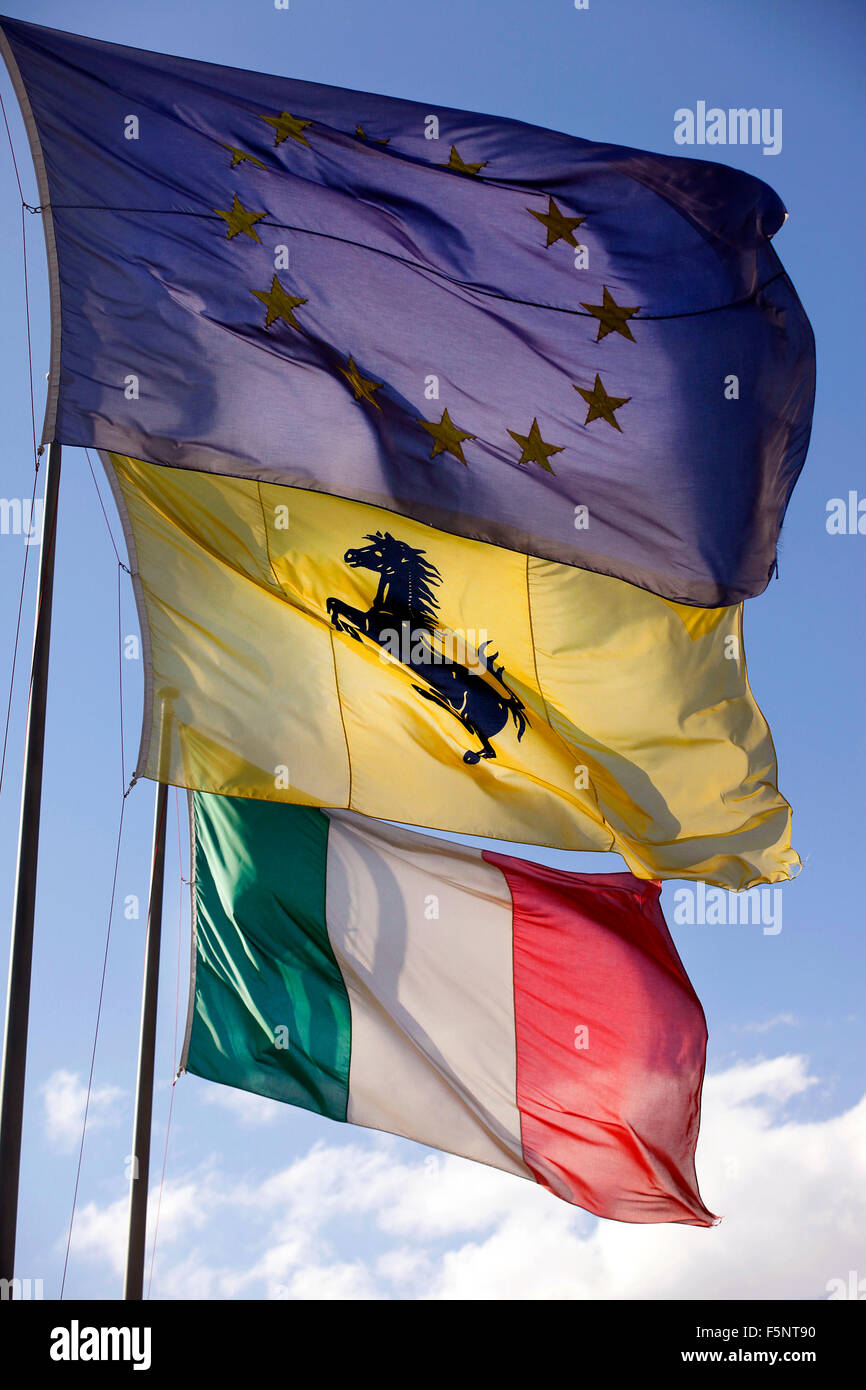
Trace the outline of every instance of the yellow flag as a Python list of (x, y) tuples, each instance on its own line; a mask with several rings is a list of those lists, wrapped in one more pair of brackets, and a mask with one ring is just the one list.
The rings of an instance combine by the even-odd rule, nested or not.
[(409, 824), (573, 850), (615, 850), (640, 878), (700, 878), (733, 890), (789, 878), (799, 859), (790, 847), (790, 809), (778, 791), (771, 735), (749, 689), (742, 648), (742, 606), (703, 611), (669, 602), (622, 581), (454, 536), (365, 504), (255, 481), (159, 467), (112, 454), (105, 457), (129, 543), (146, 649), (145, 718), (138, 774), (198, 790), (347, 809)]

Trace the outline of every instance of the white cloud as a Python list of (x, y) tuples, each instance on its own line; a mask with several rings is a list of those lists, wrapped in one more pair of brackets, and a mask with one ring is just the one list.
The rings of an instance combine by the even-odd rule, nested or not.
[(256, 1127), (270, 1125), (285, 1112), (285, 1106), (280, 1102), (245, 1091), (221, 1085), (213, 1085), (201, 1089), (200, 1097), (204, 1103), (217, 1106), (226, 1110), (245, 1127)]
[(787, 1011), (764, 1020), (751, 1021), (739, 1026), (735, 1031), (760, 1034), (765, 1033), (779, 1026), (797, 1026), (798, 1021), (793, 1014)]
[(390, 1284), (401, 1285), (419, 1277), (429, 1265), (429, 1257), (424, 1250), (410, 1247), (399, 1247), (384, 1253), (376, 1262), (376, 1273)]
[(816, 1078), (809, 1077), (807, 1059), (799, 1055), (783, 1055), (770, 1059), (762, 1059), (734, 1064), (722, 1072), (706, 1078), (703, 1096), (703, 1110), (704, 1130), (708, 1118), (712, 1121), (713, 1115), (720, 1110), (730, 1111), (762, 1100), (761, 1109), (769, 1121), (786, 1102), (816, 1083)]
[(317, 1266), (308, 1266), (294, 1275), (288, 1285), (278, 1287), (271, 1292), (271, 1297), (317, 1301), (331, 1300), (335, 1301), (375, 1299), (381, 1296), (371, 1273), (362, 1262)]
[[(790, 1119), (785, 1108), (816, 1084), (801, 1056), (784, 1056), (735, 1065), (706, 1080), (698, 1170), (704, 1199), (725, 1218), (719, 1227), (637, 1226), (596, 1220), (527, 1182), (455, 1157), (423, 1155), (396, 1140), (355, 1130), (348, 1142), (323, 1143), (262, 1181), (233, 1180), (212, 1165), (165, 1190), (154, 1295), (161, 1298), (418, 1299), (819, 1299), (827, 1296), (827, 1282), (862, 1266), (862, 1231), (866, 1225), (866, 1099), (843, 1114), (824, 1119)], [(76, 1250), (118, 1265), (117, 1210), (90, 1206), (76, 1235)]]
[(114, 1273), (122, 1272), (125, 1267), (125, 1248), (128, 1217), (128, 1196), (103, 1207), (91, 1202), (76, 1214), (73, 1229), (71, 1249), (75, 1257), (83, 1255), (98, 1259), (108, 1265)]
[[(179, 1181), (165, 1184), (160, 1202), (157, 1184), (150, 1192), (148, 1206), (148, 1258), (159, 1205), (159, 1248), (164, 1251), (179, 1240), (189, 1238), (190, 1233), (203, 1227), (213, 1218), (216, 1210), (226, 1200), (207, 1172)], [(116, 1272), (125, 1270), (129, 1199), (128, 1193), (103, 1207), (91, 1201), (76, 1214), (73, 1230), (72, 1249), (76, 1257), (83, 1255), (106, 1262)]]
[[(61, 1069), (54, 1071), (41, 1089), (44, 1122), (49, 1139), (64, 1152), (72, 1151), (80, 1144), (87, 1094), (87, 1089), (77, 1073)], [(92, 1089), (87, 1116), (88, 1131), (116, 1124), (126, 1113), (123, 1104), (127, 1094), (122, 1088), (108, 1085)]]

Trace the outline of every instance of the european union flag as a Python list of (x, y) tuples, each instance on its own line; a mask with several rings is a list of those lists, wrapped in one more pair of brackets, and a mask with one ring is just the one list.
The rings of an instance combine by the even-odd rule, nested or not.
[(814, 347), (810, 324), (770, 241), (785, 217), (779, 197), (759, 179), (721, 165), (591, 142), (514, 121), (158, 55), (3, 19), (2, 45), (26, 118), (39, 180), (53, 291), (53, 355), (44, 439), (100, 447), (155, 463), (323, 491), (385, 508), (456, 534), (621, 578), (671, 599), (704, 607), (730, 604), (762, 591), (770, 579), (785, 508), (806, 453), (814, 395)]

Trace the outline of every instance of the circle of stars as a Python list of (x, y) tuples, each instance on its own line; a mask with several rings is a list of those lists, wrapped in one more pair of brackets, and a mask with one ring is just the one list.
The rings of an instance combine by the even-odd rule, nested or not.
[[(581, 301), (581, 308), (598, 321), (597, 344), (614, 332), (634, 344), (635, 340), (628, 321), (640, 312), (640, 306), (619, 305), (605, 284), (601, 305)], [(266, 307), (265, 328), (281, 319), (298, 332), (304, 331), (294, 311), (309, 300), (289, 292), (274, 273), (270, 289), (249, 291)], [(431, 460), (446, 452), (467, 466), (462, 444), (478, 437), (456, 425), (445, 408), (439, 421), (416, 420), (432, 438)], [(547, 212), (525, 208), (546, 230), (545, 250), (561, 241), (579, 250), (575, 232), (587, 219), (583, 216), (569, 216), (549, 194)], [(584, 426), (601, 419), (622, 433), (616, 414), (632, 398), (610, 396), (597, 372), (592, 388), (572, 385), (588, 405)], [(510, 429), (506, 431), (521, 449), (519, 465), (534, 463), (553, 474), (550, 458), (567, 447), (545, 442), (536, 416), (526, 435)], [(235, 193), (231, 209), (213, 209), (227, 223), (227, 240), (242, 234), (261, 245), (255, 225), (267, 215), (246, 209)], [(313, 122), (282, 111), (279, 116), (257, 116), (273, 129), (275, 147), (288, 140), (311, 149), (304, 132)], [(383, 409), (374, 395), (384, 384), (364, 376), (350, 354), (346, 367), (337, 368), (352, 389), (354, 399)], [(488, 162), (467, 163), (452, 144), (448, 162), (437, 166), (470, 177), (477, 177)], [(228, 143), (219, 142), (231, 155), (231, 168), (248, 163), (263, 170), (268, 167), (251, 153)], [(365, 143), (386, 146), (390, 140), (371, 138), (358, 122), (354, 134)]]

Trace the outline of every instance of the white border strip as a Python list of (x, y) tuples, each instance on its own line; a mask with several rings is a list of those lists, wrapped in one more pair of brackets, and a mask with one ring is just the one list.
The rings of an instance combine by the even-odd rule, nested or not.
[(138, 757), (134, 775), (136, 779), (142, 777), (148, 761), (153, 730), (153, 691), (152, 650), (144, 591), (139, 572), (137, 554), (133, 530), (123, 494), (108, 451), (97, 449), (98, 453), (109, 483), (121, 523), (126, 543), (142, 641), (142, 655), (144, 666), (144, 681), (142, 726)]
[(197, 955), (196, 866), (196, 841), (192, 790), (187, 789), (187, 802), (190, 854), (189, 864), (190, 912), (190, 960), (188, 1006), (182, 1050), (178, 1066), (177, 1076), (185, 1074), (194, 1016)]
[(42, 445), (54, 442), (59, 395), (61, 352), (61, 306), (60, 285), (55, 236), (48, 181), (38, 130), (23, 80), (11, 47), (2, 26), (0, 26), (0, 51), (5, 61), (19, 104), (27, 133), (38, 186), (46, 248), (49, 284), (50, 320), (50, 369), (41, 441)]

